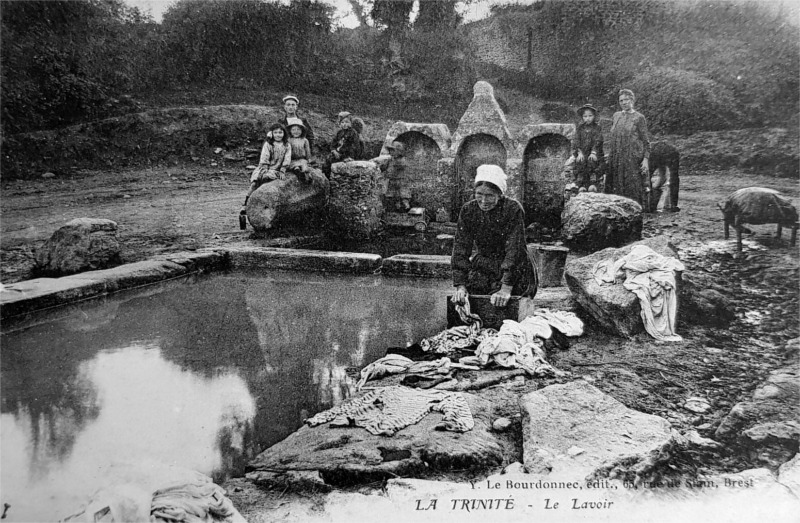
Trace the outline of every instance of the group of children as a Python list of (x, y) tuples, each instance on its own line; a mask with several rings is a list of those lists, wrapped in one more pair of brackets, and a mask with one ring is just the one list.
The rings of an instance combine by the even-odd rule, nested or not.
[[(298, 101), (296, 97), (289, 95), (283, 99), (287, 115), (280, 121), (270, 126), (261, 151), (259, 162), (250, 177), (250, 185), (240, 212), (240, 226), (246, 226), (246, 208), (250, 195), (261, 185), (272, 181), (285, 179), (287, 172), (294, 173), (300, 181), (309, 183), (313, 181), (311, 161), (312, 157), (311, 141), (313, 132), (306, 120), (297, 116), (296, 109)], [(330, 177), (331, 164), (338, 162), (344, 162), (361, 159), (364, 153), (364, 142), (361, 136), (364, 121), (354, 117), (348, 112), (342, 112), (338, 114), (339, 129), (331, 144), (322, 169), (326, 177)]]
[[(297, 116), (296, 111), (298, 99), (290, 95), (283, 99), (287, 114), (281, 121), (270, 126), (258, 165), (251, 175), (250, 186), (240, 213), (240, 224), (245, 222), (247, 200), (261, 184), (276, 180), (284, 180), (287, 172), (293, 173), (303, 182), (312, 182), (311, 168), (313, 132), (307, 121)], [(598, 111), (589, 103), (579, 108), (577, 112), (581, 119), (576, 131), (572, 154), (574, 159), (573, 182), (567, 186), (567, 192), (574, 194), (585, 191), (603, 192), (604, 172), (603, 133), (596, 120)], [(361, 159), (364, 153), (364, 142), (361, 136), (364, 122), (347, 112), (340, 112), (338, 116), (338, 131), (331, 144), (322, 169), (325, 176), (330, 178), (331, 164)], [(388, 185), (385, 197), (388, 208), (403, 212), (410, 209), (411, 195), (406, 185), (405, 174), (406, 166), (404, 146), (401, 142), (394, 142), (387, 148), (391, 157), (386, 174)]]

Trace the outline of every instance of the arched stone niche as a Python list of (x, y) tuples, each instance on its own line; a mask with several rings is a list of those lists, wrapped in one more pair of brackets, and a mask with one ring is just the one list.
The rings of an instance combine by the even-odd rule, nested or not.
[(427, 135), (417, 131), (409, 131), (398, 135), (394, 141), (401, 142), (405, 147), (406, 166), (405, 175), (405, 182), (411, 191), (412, 197), (412, 205), (424, 207), (433, 214), (441, 207), (447, 208), (448, 202), (446, 186), (442, 187), (437, 176), (437, 164), (442, 155), (442, 151), (436, 141)]
[(413, 132), (423, 135), (431, 139), (437, 146), (441, 153), (448, 150), (451, 144), (451, 134), (446, 124), (411, 123), (399, 121), (394, 123), (387, 133), (380, 154), (382, 156), (389, 154), (387, 148), (392, 142), (397, 140), (406, 133)]
[(462, 141), (455, 157), (454, 172), (454, 190), (453, 205), (451, 212), (454, 220), (458, 215), (461, 206), (473, 198), (473, 187), (477, 166), (485, 164), (494, 164), (506, 169), (507, 152), (502, 142), (496, 137), (489, 134), (480, 133), (468, 136)]
[(566, 182), (562, 175), (564, 163), (571, 153), (571, 142), (568, 137), (557, 133), (543, 133), (532, 137), (528, 142), (523, 154), (524, 196), (523, 204), (527, 223), (536, 222), (551, 228), (560, 228), (560, 217), (564, 204), (564, 189)]

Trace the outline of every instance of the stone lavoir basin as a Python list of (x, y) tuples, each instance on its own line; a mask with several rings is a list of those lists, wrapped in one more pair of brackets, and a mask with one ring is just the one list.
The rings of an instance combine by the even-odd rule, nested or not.
[(352, 394), (357, 380), (345, 370), (359, 368), (384, 355), (388, 346), (404, 346), (445, 328), (445, 297), (452, 289), (448, 279), (420, 279), (272, 270), (195, 274), (86, 301), (8, 318), (2, 324), (2, 451), (0, 455), (4, 501), (14, 504), (13, 520), (53, 521), (73, 512), (103, 483), (95, 471), (109, 463), (151, 460), (190, 468), (213, 476), (218, 481), (243, 473), (245, 464), (263, 450), (298, 429), (305, 418), (333, 406)]

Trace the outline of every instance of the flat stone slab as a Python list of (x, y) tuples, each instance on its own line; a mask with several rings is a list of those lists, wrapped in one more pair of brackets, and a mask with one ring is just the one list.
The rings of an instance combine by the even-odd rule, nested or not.
[(271, 473), (291, 471), (318, 471), (328, 484), (351, 484), (399, 475), (410, 476), (450, 469), (464, 469), (488, 467), (500, 464), (503, 453), (501, 444), (491, 431), (493, 404), (468, 393), (463, 393), (469, 405), (475, 424), (473, 429), (462, 433), (435, 430), (436, 425), (442, 421), (442, 414), (431, 412), (418, 423), (404, 428), (390, 437), (374, 435), (360, 427), (339, 428), (325, 424), (315, 427), (305, 426), (260, 454), (249, 465), (250, 472), (247, 477), (255, 482), (259, 481), (259, 471)]
[(381, 268), (381, 273), (385, 275), (397, 275), (416, 276), (436, 278), (449, 278), (452, 276), (451, 261), (451, 257), (444, 255), (429, 255), (400, 254), (384, 259)]
[(5, 285), (0, 292), (0, 317), (5, 318), (71, 302), (102, 294), (107, 292), (106, 282), (101, 280), (63, 278), (39, 278)]
[(674, 439), (669, 423), (665, 419), (630, 409), (585, 381), (579, 380), (562, 385), (552, 385), (521, 397), (519, 401), (522, 414), (524, 465), (528, 471), (538, 473), (550, 472), (561, 475), (567, 472), (574, 478), (583, 478), (600, 468), (602, 464), (622, 458), (640, 456), (643, 460), (647, 454), (662, 448)]
[(153, 283), (193, 272), (223, 267), (227, 261), (224, 252), (213, 250), (179, 253), (161, 256), (154, 259), (123, 265), (109, 269), (90, 271), (59, 278), (39, 278), (6, 285), (0, 291), (0, 317), (5, 318), (55, 306), (62, 305), (116, 291)]
[(265, 247), (237, 247), (228, 249), (231, 269), (264, 270), (274, 269), (353, 273), (372, 273), (381, 266), (381, 256), (374, 254), (327, 251)]

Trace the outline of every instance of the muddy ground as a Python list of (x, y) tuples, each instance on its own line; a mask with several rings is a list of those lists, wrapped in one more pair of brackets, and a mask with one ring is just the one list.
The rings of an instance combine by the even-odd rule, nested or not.
[[(697, 429), (702, 436), (713, 437), (714, 431), (733, 405), (748, 398), (769, 372), (783, 364), (785, 342), (800, 335), (798, 315), (798, 247), (790, 247), (788, 230), (781, 241), (774, 238), (775, 226), (753, 226), (746, 238), (744, 257), (733, 258), (733, 240), (723, 243), (723, 225), (716, 204), (735, 189), (752, 185), (780, 190), (800, 205), (800, 188), (794, 179), (758, 176), (733, 169), (724, 171), (682, 175), (679, 213), (647, 216), (643, 236), (669, 235), (687, 264), (686, 274), (706, 282), (711, 281), (727, 298), (737, 317), (727, 329), (681, 322), (682, 343), (656, 343), (643, 334), (633, 340), (624, 340), (602, 333), (594, 326), (568, 350), (552, 355), (553, 364), (572, 373), (572, 378), (583, 377), (631, 408), (663, 416), (679, 430)], [(97, 172), (83, 171), (69, 177), (5, 181), (2, 186), (2, 283), (32, 278), (33, 252), (58, 228), (71, 219), (81, 217), (109, 218), (118, 222), (124, 262), (143, 260), (154, 254), (213, 246), (249, 239), (249, 232), (238, 231), (237, 214), (248, 181), (244, 162), (219, 161), (217, 166), (193, 165)], [(266, 521), (274, 511), (285, 510), (294, 503), (314, 504), (320, 500), (320, 493), (262, 489), (236, 478), (225, 485), (236, 504), (250, 521)], [(764, 465), (756, 456), (731, 443), (714, 453), (676, 458), (682, 474), (738, 471)], [(479, 394), (495, 401), (499, 414), (518, 415), (517, 396), (556, 381), (530, 380), (486, 389)], [(513, 430), (506, 436), (506, 464), (521, 460), (521, 431)], [(713, 408), (701, 416), (682, 408), (687, 397), (706, 397)], [(499, 471), (456, 471), (441, 477), (467, 479)]]

